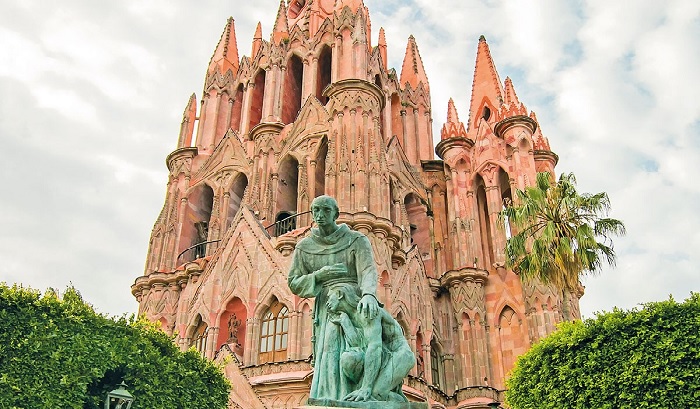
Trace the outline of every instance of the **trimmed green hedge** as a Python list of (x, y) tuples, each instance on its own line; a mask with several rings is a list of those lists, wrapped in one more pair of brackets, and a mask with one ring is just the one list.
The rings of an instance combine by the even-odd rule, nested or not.
[(533, 346), (531, 350), (519, 358), (507, 382), (506, 400), (512, 409), (583, 408), (599, 409), (646, 408), (700, 408), (700, 294), (692, 294), (690, 298), (681, 304), (672, 300), (645, 304), (642, 309), (627, 311), (615, 310), (581, 322), (563, 323), (557, 331)]
[(181, 353), (169, 337), (147, 321), (122, 318), (112, 319), (96, 313), (90, 305), (86, 304), (75, 289), (69, 288), (60, 298), (54, 291), (48, 291), (43, 295), (36, 291), (0, 283), (0, 408), (15, 409), (57, 408), (99, 409), (103, 407), (107, 392), (114, 389), (123, 380), (136, 399), (132, 408), (157, 409), (226, 409), (230, 385), (219, 368), (192, 351)]

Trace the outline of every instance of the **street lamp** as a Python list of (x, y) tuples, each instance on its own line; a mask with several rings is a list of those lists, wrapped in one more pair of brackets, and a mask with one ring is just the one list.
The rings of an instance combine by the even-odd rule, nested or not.
[(132, 404), (135, 398), (125, 389), (127, 385), (122, 381), (118, 388), (108, 393), (106, 398), (105, 403), (104, 409), (130, 409)]

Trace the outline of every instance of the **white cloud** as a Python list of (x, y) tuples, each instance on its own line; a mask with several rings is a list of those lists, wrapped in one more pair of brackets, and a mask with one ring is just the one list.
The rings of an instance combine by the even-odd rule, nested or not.
[(37, 106), (41, 108), (47, 108), (55, 110), (70, 120), (78, 122), (83, 122), (96, 128), (100, 128), (99, 118), (95, 107), (71, 89), (56, 89), (45, 86), (36, 86), (29, 89), (37, 102)]
[(112, 170), (115, 180), (120, 183), (137, 183), (137, 178), (147, 178), (155, 185), (161, 184), (162, 182), (167, 176), (164, 172), (155, 171), (150, 168), (145, 168), (138, 166), (131, 162), (120, 157), (110, 154), (105, 154), (97, 156), (97, 161), (103, 165), (105, 165)]

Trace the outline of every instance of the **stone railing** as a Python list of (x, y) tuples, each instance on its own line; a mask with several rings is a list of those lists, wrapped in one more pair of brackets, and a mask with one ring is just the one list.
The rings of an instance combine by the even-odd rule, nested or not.
[(278, 374), (289, 372), (310, 371), (312, 369), (309, 358), (304, 360), (294, 360), (279, 362), (271, 362), (262, 364), (246, 366), (240, 368), (247, 378), (251, 378), (260, 376)]
[(407, 380), (406, 385), (413, 389), (420, 391), (431, 401), (438, 402), (446, 406), (455, 406), (466, 400), (476, 398), (484, 398), (488, 400), (501, 402), (505, 399), (504, 392), (489, 386), (473, 386), (461, 388), (449, 395), (437, 387), (428, 384), (426, 380), (409, 375)]

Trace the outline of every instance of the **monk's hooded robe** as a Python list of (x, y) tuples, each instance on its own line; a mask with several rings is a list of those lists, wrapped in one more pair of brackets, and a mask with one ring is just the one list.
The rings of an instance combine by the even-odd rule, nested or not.
[[(312, 228), (310, 237), (305, 238), (297, 244), (288, 278), (288, 284), (292, 292), (301, 297), (308, 298), (315, 297), (312, 343), (314, 374), (309, 398), (340, 400), (359, 387), (342, 374), (340, 363), (341, 354), (349, 348), (338, 326), (329, 322), (328, 312), (326, 304), (328, 297), (328, 287), (334, 283), (345, 282), (356, 285), (361, 296), (369, 294), (376, 297), (376, 291), (378, 276), (370, 241), (361, 233), (350, 230), (346, 224), (341, 224), (335, 232), (328, 236), (322, 236), (318, 228)], [(322, 284), (316, 282), (313, 273), (323, 267), (331, 265), (341, 263), (347, 267), (348, 276), (331, 280)]]

